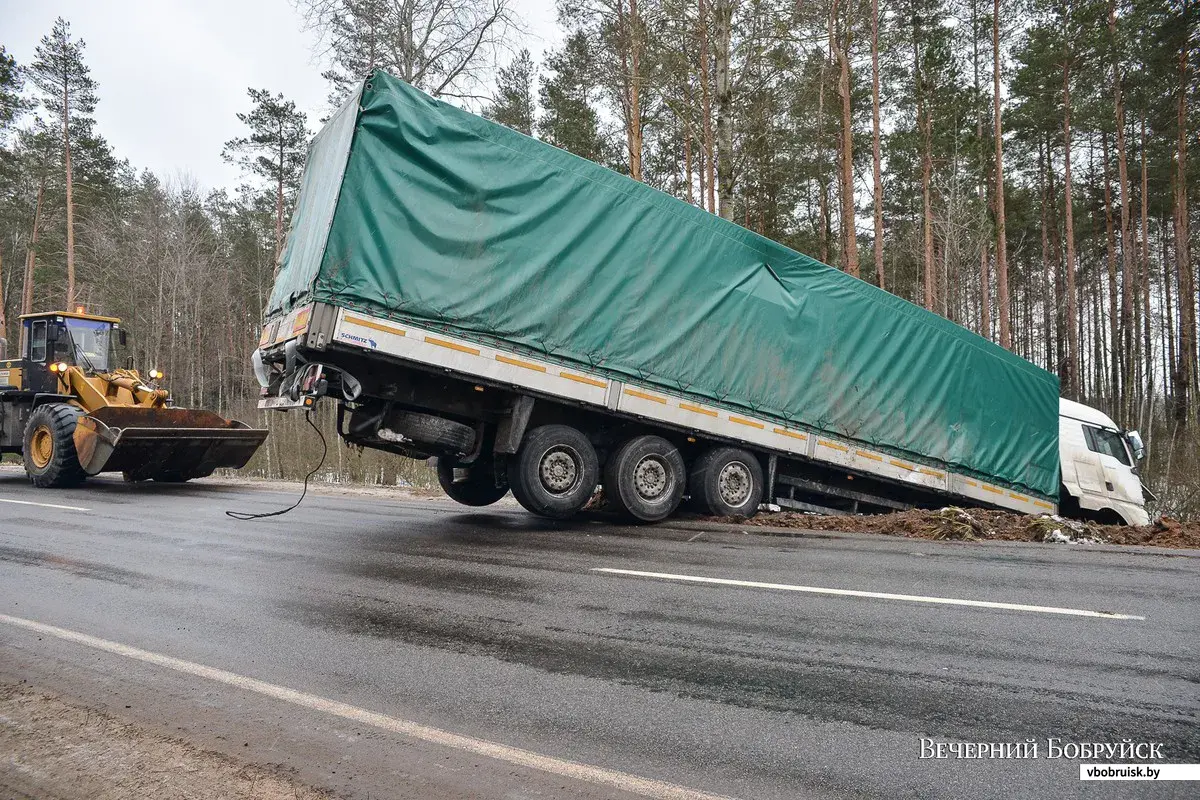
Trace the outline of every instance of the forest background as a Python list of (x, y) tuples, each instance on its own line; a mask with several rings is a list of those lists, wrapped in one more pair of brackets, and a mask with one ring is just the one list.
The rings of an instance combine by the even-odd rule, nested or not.
[[(315, 37), (333, 108), (357, 78), (380, 67), (437, 96), (630, 176), (884, 288), (984, 336), (1060, 376), (1063, 395), (1101, 408), (1126, 427), (1140, 429), (1149, 447), (1142, 480), (1158, 495), (1152, 510), (1182, 518), (1200, 518), (1200, 365), (1197, 350), (1196, 220), (1200, 190), (1200, 124), (1200, 4), (1194, 0), (709, 0), (572, 0), (558, 3), (561, 43), (534, 60), (510, 0), (294, 0), (303, 24)], [(221, 153), (245, 175), (240, 185), (205, 191), (189, 178), (166, 179), (122, 158), (97, 131), (94, 114), (104, 95), (89, 71), (85, 40), (61, 17), (23, 64), (0, 43), (0, 332), (15, 346), (20, 313), (75, 306), (125, 319), (138, 365), (164, 369), (176, 401), (270, 427), (273, 434), (247, 470), (265, 477), (299, 478), (317, 462), (321, 445), (297, 416), (256, 411), (257, 386), (248, 367), (311, 137), (321, 124), (269, 87), (249, 87), (239, 119), (245, 129)], [(326, 480), (427, 484), (431, 476), (424, 464), (334, 444), (324, 467)], [(333, 416), (326, 408), (317, 416), (332, 440)]]

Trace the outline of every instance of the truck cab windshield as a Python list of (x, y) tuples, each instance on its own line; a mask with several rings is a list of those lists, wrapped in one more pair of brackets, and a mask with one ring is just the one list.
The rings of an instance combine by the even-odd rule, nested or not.
[(116, 361), (115, 347), (117, 339), (112, 322), (66, 317), (65, 323), (69, 336), (67, 343), (75, 364), (93, 372), (107, 372), (114, 368)]

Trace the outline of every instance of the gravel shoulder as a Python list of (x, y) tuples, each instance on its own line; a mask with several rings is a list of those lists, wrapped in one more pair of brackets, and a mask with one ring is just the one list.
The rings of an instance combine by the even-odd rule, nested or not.
[(0, 797), (20, 800), (109, 800), (136, 797), (160, 797), (181, 800), (335, 800), (336, 795), (302, 783), (269, 766), (243, 763), (216, 752), (203, 750), (181, 740), (166, 737), (94, 709), (76, 705), (27, 685), (0, 683), (0, 793)]

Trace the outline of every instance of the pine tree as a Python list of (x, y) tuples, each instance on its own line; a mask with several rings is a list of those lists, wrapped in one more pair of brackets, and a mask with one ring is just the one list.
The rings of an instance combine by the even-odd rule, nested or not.
[(511, 63), (500, 71), (498, 79), (495, 99), (484, 111), (484, 116), (532, 137), (535, 121), (535, 101), (533, 93), (533, 87), (535, 79), (535, 69), (528, 49), (522, 49)]
[(543, 113), (536, 127), (543, 140), (577, 155), (605, 165), (614, 166), (615, 158), (614, 149), (602, 132), (600, 117), (594, 105), (599, 89), (595, 77), (596, 73), (595, 54), (585, 34), (578, 32), (568, 38), (562, 49), (549, 55), (546, 64), (549, 73), (542, 76), (540, 94)]
[(85, 41), (72, 38), (69, 23), (59, 16), (56, 20), (50, 35), (44, 36), (35, 51), (35, 61), (28, 67), (28, 77), (31, 83), (41, 91), (41, 102), (47, 111), (61, 120), (65, 182), (67, 279), (66, 302), (68, 307), (73, 307), (75, 302), (75, 229), (72, 163), (72, 140), (76, 131), (84, 128), (71, 124), (77, 120), (90, 122), (90, 117), (97, 105), (96, 85), (83, 58)]
[(238, 119), (250, 129), (250, 135), (227, 141), (222, 155), (228, 162), (239, 164), (245, 170), (269, 181), (275, 188), (275, 256), (277, 263), (283, 249), (285, 212), (298, 192), (306, 156), (309, 137), (306, 114), (297, 109), (294, 102), (285, 100), (282, 94), (273, 95), (267, 90), (249, 88), (248, 94), (253, 106), (250, 112), (237, 114)]
[(20, 69), (12, 55), (8, 53), (4, 46), (0, 44), (0, 143), (2, 143), (4, 134), (25, 109), (26, 104), (22, 96), (24, 80)]

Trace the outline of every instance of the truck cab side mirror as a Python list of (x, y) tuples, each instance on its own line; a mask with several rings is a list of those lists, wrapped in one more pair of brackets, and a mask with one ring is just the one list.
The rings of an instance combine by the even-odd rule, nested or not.
[(1146, 449), (1138, 431), (1134, 430), (1126, 432), (1125, 437), (1132, 451), (1135, 461), (1141, 461), (1146, 453)]

